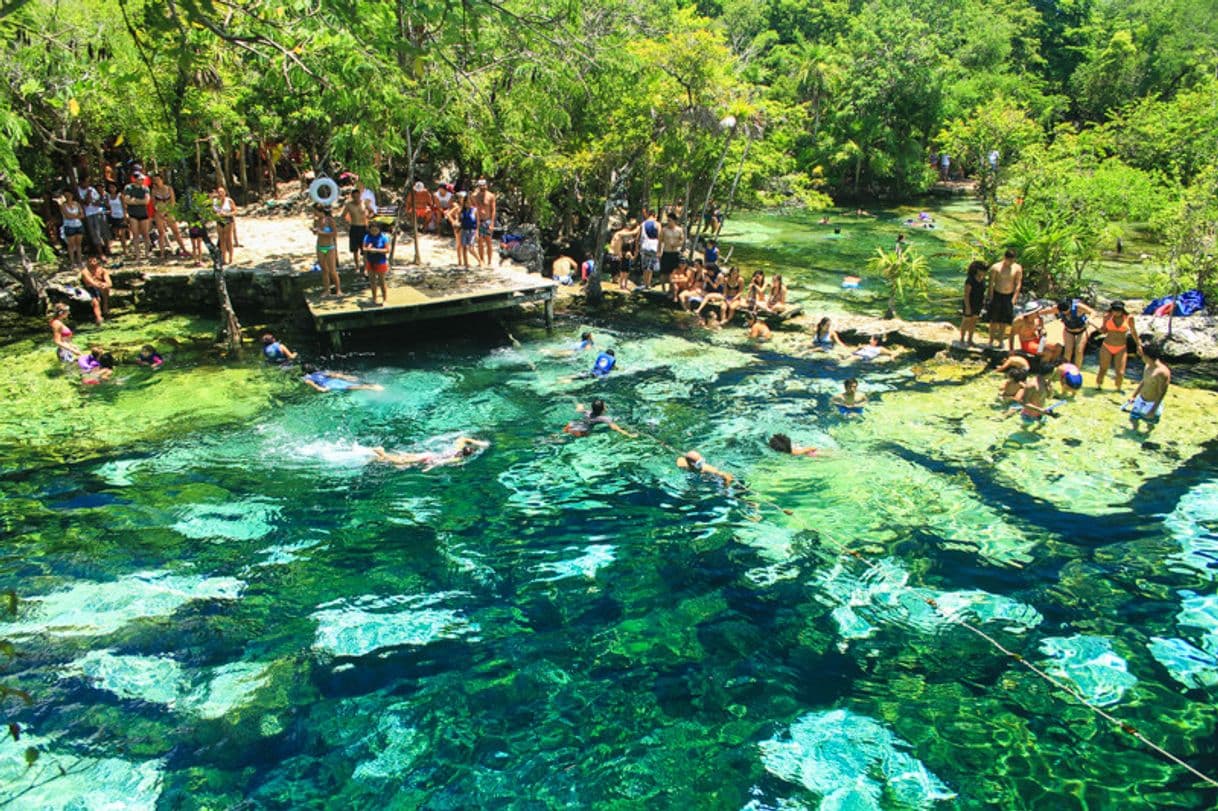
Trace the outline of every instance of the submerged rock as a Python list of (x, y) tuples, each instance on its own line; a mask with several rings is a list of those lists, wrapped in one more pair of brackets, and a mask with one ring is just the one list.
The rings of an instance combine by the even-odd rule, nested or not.
[(1048, 669), (1051, 675), (1069, 680), (1087, 700), (1098, 706), (1107, 706), (1120, 702), (1125, 692), (1137, 683), (1137, 678), (1128, 672), (1126, 661), (1113, 651), (1111, 640), (1101, 637), (1077, 635), (1069, 638), (1053, 637), (1043, 639), (1040, 644), (1040, 651), (1050, 658), (1051, 664)]
[(906, 751), (910, 746), (879, 721), (843, 709), (807, 714), (792, 724), (788, 732), (759, 744), (765, 769), (785, 781), (798, 784), (822, 798), (820, 809), (878, 809), (898, 806), (923, 809), (956, 796), (946, 784)]

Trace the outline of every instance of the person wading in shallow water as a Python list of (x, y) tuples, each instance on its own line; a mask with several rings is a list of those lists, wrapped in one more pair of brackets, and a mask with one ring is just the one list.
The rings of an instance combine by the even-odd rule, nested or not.
[(1014, 304), (1021, 290), (1023, 275), (1022, 266), (1015, 262), (1016, 252), (1011, 248), (1005, 252), (1003, 260), (990, 268), (989, 329), (989, 345), (1000, 347), (1006, 335), (1007, 328), (1014, 322)]
[(1132, 426), (1136, 431), (1140, 421), (1144, 421), (1148, 430), (1152, 430), (1161, 417), (1163, 401), (1171, 381), (1171, 370), (1161, 359), (1161, 353), (1158, 347), (1152, 344), (1146, 344), (1141, 347), (1141, 355), (1145, 363), (1142, 380), (1125, 406), (1129, 413)]
[(1099, 368), (1096, 380), (1096, 388), (1102, 388), (1107, 371), (1111, 366), (1115, 375), (1115, 388), (1119, 393), (1122, 389), (1125, 370), (1128, 358), (1128, 341), (1131, 336), (1140, 354), (1143, 350), (1134, 320), (1127, 312), (1124, 303), (1120, 301), (1113, 301), (1105, 315), (1101, 330), (1105, 335), (1099, 351)]

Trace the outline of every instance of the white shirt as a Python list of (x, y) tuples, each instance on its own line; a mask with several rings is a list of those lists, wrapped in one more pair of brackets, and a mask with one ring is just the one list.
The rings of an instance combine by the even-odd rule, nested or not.
[(360, 201), (371, 207), (375, 213), (377, 206), (375, 194), (371, 189), (365, 188), (360, 194)]
[(117, 219), (121, 219), (125, 216), (121, 194), (114, 197), (108, 197), (108, 201), (110, 210), (110, 217)]
[(85, 216), (90, 216), (103, 214), (105, 210), (101, 204), (101, 198), (96, 189), (92, 187), (84, 187), (78, 189), (78, 196), (83, 200)]
[(453, 194), (446, 189), (442, 189), (435, 192), (435, 198), (438, 204), (442, 209), (446, 209), (450, 206)]

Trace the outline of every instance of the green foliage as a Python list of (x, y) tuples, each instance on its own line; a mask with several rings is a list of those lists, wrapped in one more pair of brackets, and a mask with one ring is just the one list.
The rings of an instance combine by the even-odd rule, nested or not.
[(867, 270), (884, 278), (889, 290), (888, 309), (890, 315), (895, 312), (895, 304), (908, 302), (912, 298), (916, 296), (923, 298), (927, 296), (930, 279), (930, 268), (926, 258), (911, 248), (902, 250), (886, 251), (882, 248), (877, 248), (875, 256), (867, 262)]
[(1212, 301), (1218, 296), (1218, 163), (1211, 163), (1200, 171), (1192, 184), (1183, 190), (1175, 204), (1162, 210), (1153, 223), (1168, 245), (1168, 268), (1172, 276), (1184, 286), (1196, 286)]
[[(962, 159), (977, 168), (978, 189), (988, 224), (993, 222), (997, 214), (998, 202), (998, 189), (1008, 165), (1016, 162), (1024, 148), (1043, 141), (1043, 130), (1030, 119), (1024, 110), (1009, 100), (1000, 96), (974, 109), (969, 116), (952, 121), (938, 136), (940, 146), (958, 159)], [(989, 160), (992, 153), (997, 161)]]

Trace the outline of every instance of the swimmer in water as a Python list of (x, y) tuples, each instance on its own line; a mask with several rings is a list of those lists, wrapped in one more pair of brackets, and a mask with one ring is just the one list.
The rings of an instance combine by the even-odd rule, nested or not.
[(836, 395), (831, 399), (831, 404), (835, 406), (841, 416), (861, 416), (868, 401), (867, 394), (858, 392), (858, 382), (856, 378), (847, 378), (843, 384), (843, 392)]
[(816, 447), (802, 447), (793, 445), (789, 436), (780, 433), (771, 436), (768, 442), (769, 447), (778, 452), (798, 456), (810, 457), (818, 455), (819, 451)]
[(749, 339), (758, 342), (768, 341), (772, 336), (772, 332), (769, 326), (765, 322), (760, 320), (754, 312), (748, 312), (746, 321), (749, 331)]
[(831, 318), (825, 317), (818, 322), (812, 344), (812, 351), (832, 351), (838, 346), (847, 347), (833, 328)]
[(572, 382), (576, 380), (593, 378), (599, 380), (604, 380), (616, 366), (616, 355), (614, 349), (608, 349), (598, 354), (590, 371), (582, 373), (573, 377), (564, 378), (561, 382)]
[(588, 350), (594, 348), (594, 341), (592, 332), (586, 331), (582, 333), (578, 342), (565, 349), (550, 350), (549, 354), (557, 356), (566, 355), (576, 355)]
[(631, 433), (617, 424), (610, 416), (605, 413), (606, 407), (604, 400), (599, 398), (592, 401), (590, 406), (587, 410), (582, 404), (577, 405), (577, 409), (583, 416), (568, 423), (563, 429), (564, 433), (577, 437), (587, 436), (595, 425), (606, 425), (612, 430), (631, 438), (637, 438), (637, 434)]
[(304, 364), (301, 370), (305, 372), (303, 380), (307, 385), (319, 392), (325, 393), (341, 391), (364, 390), (380, 391), (384, 388), (377, 384), (367, 384), (352, 376), (336, 372), (319, 370), (312, 365)]
[(706, 463), (699, 452), (691, 450), (676, 458), (676, 464), (678, 468), (702, 475), (720, 478), (725, 485), (731, 485), (735, 478), (731, 474), (720, 470)]
[(144, 345), (134, 361), (137, 365), (149, 367), (153, 369), (158, 369), (163, 365), (164, 361), (161, 355), (158, 354), (153, 345)]
[(458, 465), (490, 446), (489, 442), (460, 436), (448, 450), (436, 452), (404, 453), (391, 453), (380, 447), (370, 448), (374, 456), (372, 461), (389, 464), (402, 468), (420, 466), (423, 473), (438, 467)]
[(864, 360), (874, 360), (882, 356), (887, 357), (895, 357), (895, 353), (891, 350), (883, 346), (881, 337), (877, 335), (872, 335), (869, 340), (868, 344), (861, 346), (854, 351), (853, 355)]
[(78, 358), (77, 363), (82, 375), (82, 383), (94, 385), (110, 380), (114, 371), (114, 360), (110, 353), (105, 352), (101, 346), (93, 345), (88, 354), (83, 354)]
[(276, 340), (272, 333), (267, 333), (262, 336), (264, 358), (271, 363), (280, 364), (296, 359), (297, 353), (293, 352), (284, 344)]

